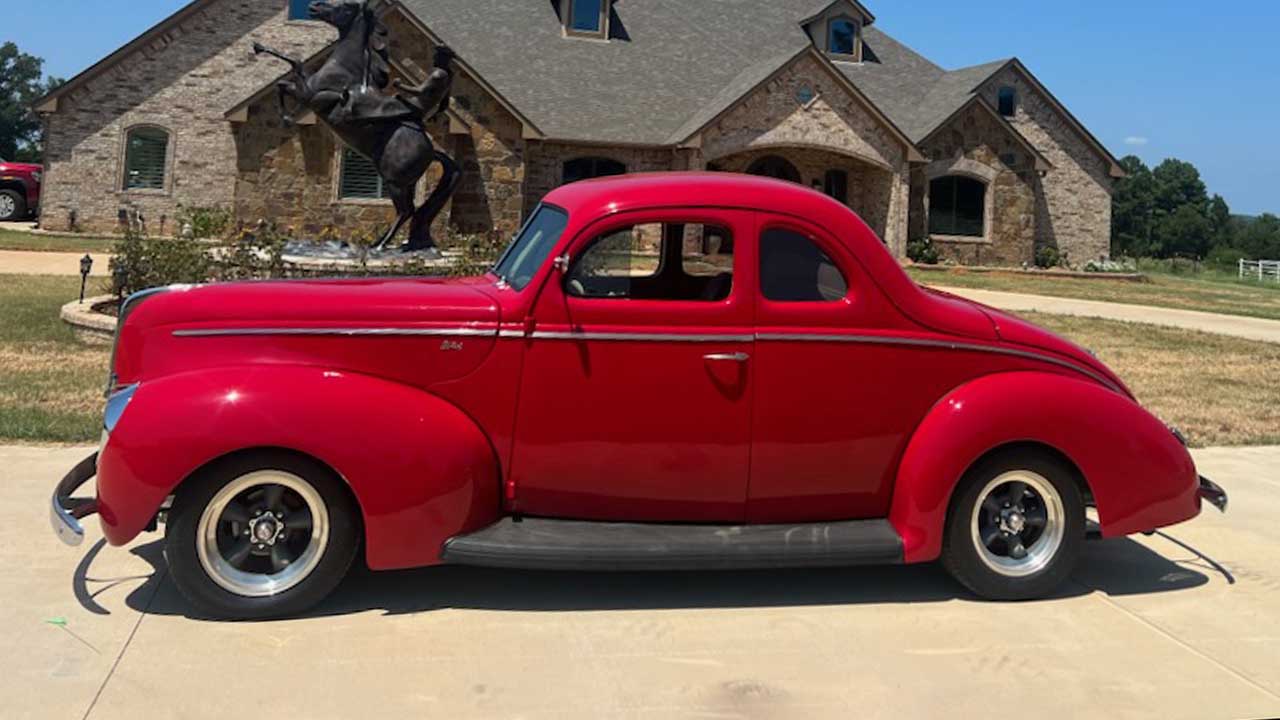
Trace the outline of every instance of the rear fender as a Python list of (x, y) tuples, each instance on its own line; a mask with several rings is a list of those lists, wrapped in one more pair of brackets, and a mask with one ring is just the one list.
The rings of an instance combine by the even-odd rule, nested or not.
[(444, 539), (494, 523), (500, 515), (499, 472), (492, 446), (474, 422), (451, 403), (418, 389), (368, 376), (308, 367), (250, 366), (213, 369), (164, 377), (140, 384), (99, 459), (98, 490), (103, 530), (111, 544), (126, 544), (147, 526), (162, 504), (188, 476), (212, 461), (235, 452), (260, 447), (282, 448), (306, 454), (328, 465), (348, 483), (361, 509), (366, 536), (368, 563), (374, 570), (413, 567), (437, 563)]
[(1094, 497), (1104, 535), (1114, 538), (1187, 520), (1199, 513), (1198, 478), (1191, 456), (1165, 425), (1130, 399), (1091, 381), (1039, 371), (989, 375), (956, 388), (933, 408), (910, 440), (897, 474), (889, 518), (902, 537), (906, 562), (927, 562), (940, 556), (948, 506), (955, 488), (971, 466), (990, 451), (1015, 443), (1038, 443), (1057, 449), (1081, 471)]

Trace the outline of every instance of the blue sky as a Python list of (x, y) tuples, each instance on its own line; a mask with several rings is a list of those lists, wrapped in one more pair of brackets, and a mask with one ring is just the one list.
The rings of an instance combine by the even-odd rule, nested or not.
[[(1047, 3), (1042, 0), (864, 0), (882, 28), (949, 69), (1016, 55), (1118, 156), (1135, 153), (1151, 164), (1171, 155), (1197, 164), (1212, 191), (1224, 195), (1236, 213), (1280, 212), (1280, 136), (1280, 61), (1276, 54), (1276, 29), (1280, 24), (1280, 4), (1270, 0), (1227, 0), (1210, 4), (1185, 0), (1082, 0), (1072, 3)], [(183, 0), (130, 0), (124, 4), (88, 0), (41, 0), (23, 3), (23, 11), (0, 26), (0, 41), (14, 40), (23, 50), (46, 58), (48, 72), (69, 78), (185, 4)]]

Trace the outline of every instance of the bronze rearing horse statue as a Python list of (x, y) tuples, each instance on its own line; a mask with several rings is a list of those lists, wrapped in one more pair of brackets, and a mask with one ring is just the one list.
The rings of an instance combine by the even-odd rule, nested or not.
[[(337, 28), (339, 36), (327, 59), (316, 72), (308, 73), (304, 63), (258, 43), (252, 45), (256, 54), (268, 54), (289, 63), (292, 71), (277, 83), (277, 100), (281, 116), (287, 127), (295, 121), (287, 106), (287, 98), (314, 113), (346, 145), (373, 162), (396, 209), (398, 219), (374, 248), (383, 249), (393, 240), (405, 223), (412, 219), (406, 251), (434, 250), (430, 227), (456, 189), (461, 175), (455, 160), (435, 148), (424, 125), (449, 107), (454, 54), (448, 47), (437, 47), (432, 72), (420, 87), (394, 82), (395, 94), (386, 94), (392, 84), (386, 28), (376, 17), (367, 0), (357, 2), (338, 0), (317, 0), (310, 5), (311, 17)], [(439, 161), (444, 171), (440, 181), (422, 206), (415, 209), (415, 188), (433, 161)]]

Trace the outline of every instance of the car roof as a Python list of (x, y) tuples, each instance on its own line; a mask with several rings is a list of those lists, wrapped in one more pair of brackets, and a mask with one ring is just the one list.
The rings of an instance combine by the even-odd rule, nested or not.
[(735, 173), (690, 171), (629, 174), (581, 181), (559, 187), (545, 197), (543, 202), (560, 207), (572, 213), (582, 211), (595, 215), (656, 207), (722, 207), (773, 211), (815, 218), (854, 215), (847, 207), (823, 194), (795, 183), (769, 178)]

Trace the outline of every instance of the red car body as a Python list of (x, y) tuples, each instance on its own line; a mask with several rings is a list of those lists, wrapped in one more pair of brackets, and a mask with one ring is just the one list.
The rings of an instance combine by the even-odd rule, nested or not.
[[(941, 551), (947, 505), (965, 470), (996, 449), (1022, 444), (1046, 448), (1078, 470), (1105, 536), (1122, 536), (1187, 520), (1200, 512), (1200, 487), (1194, 462), (1173, 431), (1141, 407), (1119, 378), (1087, 351), (1010, 315), (915, 285), (868, 227), (841, 204), (797, 185), (727, 174), (661, 174), (575, 183), (552, 192), (544, 202), (567, 213), (568, 223), (547, 260), (519, 291), (493, 274), (467, 279), (380, 279), (259, 282), (171, 289), (131, 308), (119, 332), (112, 383), (137, 388), (101, 450), (97, 470), (98, 511), (109, 542), (126, 544), (151, 524), (167, 498), (198, 469), (228, 455), (260, 448), (285, 448), (323, 462), (345, 480), (361, 511), (368, 565), (376, 570), (439, 564), (445, 541), (515, 515), (604, 521), (767, 525), (886, 517), (901, 537), (903, 562), (933, 561)], [(570, 257), (612, 227), (675, 220), (728, 227), (737, 239), (732, 291), (724, 302), (648, 301), (603, 302), (567, 294), (554, 258)], [(777, 304), (763, 298), (758, 286), (758, 238), (764, 228), (791, 228), (816, 242), (846, 277), (849, 293), (839, 302)]]
[(0, 158), (0, 191), (10, 191), (17, 197), (22, 197), (23, 204), (14, 208), (23, 212), (15, 212), (15, 216), (8, 219), (20, 219), (27, 214), (34, 214), (38, 211), (40, 200), (43, 170), (40, 165), (4, 161)]

